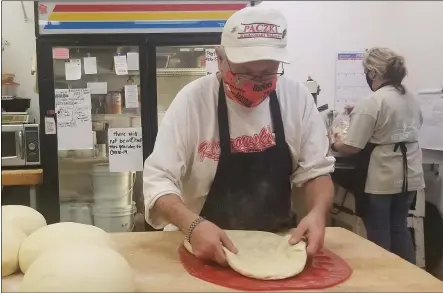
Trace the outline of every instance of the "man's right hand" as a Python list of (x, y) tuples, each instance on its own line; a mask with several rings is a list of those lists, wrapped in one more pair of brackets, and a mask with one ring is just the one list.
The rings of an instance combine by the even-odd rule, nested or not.
[(192, 247), (193, 253), (197, 258), (214, 261), (220, 264), (225, 266), (227, 265), (226, 258), (225, 254), (222, 248), (223, 246), (233, 253), (235, 254), (239, 251), (237, 249), (229, 238), (224, 231), (209, 221), (205, 220), (196, 226), (192, 232), (190, 239), (190, 243)]

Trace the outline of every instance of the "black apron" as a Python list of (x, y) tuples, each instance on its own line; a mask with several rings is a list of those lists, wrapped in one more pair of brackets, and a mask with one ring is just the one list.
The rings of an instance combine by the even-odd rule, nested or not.
[(284, 129), (278, 99), (274, 90), (270, 95), (270, 108), (275, 136), (275, 145), (261, 152), (237, 153), (232, 153), (227, 104), (222, 81), (220, 84), (218, 102), (218, 120), (220, 140), (220, 155), (216, 173), (200, 215), (223, 229), (232, 230), (242, 230), (277, 231), (296, 227), (296, 218), (291, 209), (291, 176), (293, 171), (292, 156), (285, 139)]
[[(355, 199), (355, 214), (362, 218), (365, 216), (365, 211), (368, 204), (368, 197), (365, 191), (365, 187), (367, 179), (368, 171), (371, 155), (374, 150), (380, 144), (367, 143), (364, 149), (358, 153), (355, 157), (354, 181), (353, 191), (352, 189)], [(403, 180), (402, 193), (406, 194), (408, 191), (408, 172), (407, 151), (406, 142), (399, 142), (394, 145), (394, 152), (397, 152), (399, 148), (402, 154), (403, 168)], [(385, 86), (390, 85), (389, 83), (385, 83), (380, 86), (378, 90)]]

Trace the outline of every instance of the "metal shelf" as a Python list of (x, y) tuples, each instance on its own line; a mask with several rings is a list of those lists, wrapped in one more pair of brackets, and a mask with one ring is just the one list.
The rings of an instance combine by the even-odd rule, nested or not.
[(141, 115), (140, 114), (130, 113), (123, 113), (121, 114), (92, 114), (92, 121), (95, 122), (107, 121), (109, 120), (129, 118), (140, 118)]
[(164, 76), (203, 76), (207, 74), (205, 68), (160, 68), (162, 69), (157, 69), (157, 76), (163, 77)]
[[(162, 77), (165, 76), (203, 76), (207, 74), (207, 73), (205, 68), (158, 68), (156, 71), (158, 76)], [(116, 75), (114, 71), (102, 71), (92, 75), (86, 75), (88, 76), (92, 76), (109, 75), (119, 77), (136, 77), (140, 76), (139, 71), (131, 71), (126, 75)], [(68, 80), (70, 81), (65, 80), (65, 76), (59, 75), (55, 75), (55, 81), (63, 83), (76, 82), (91, 82), (88, 80), (83, 79), (77, 80)]]

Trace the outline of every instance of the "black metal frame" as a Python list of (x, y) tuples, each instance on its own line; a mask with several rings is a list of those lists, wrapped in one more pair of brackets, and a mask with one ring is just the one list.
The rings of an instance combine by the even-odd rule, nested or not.
[[(160, 46), (212, 45), (220, 44), (221, 33), (138, 34), (103, 34), (41, 35), (39, 31), (38, 18), (38, 3), (35, 1), (35, 17), (38, 85), (39, 91), (40, 125), (44, 125), (45, 117), (52, 116), (55, 107), (54, 86), (54, 77), (52, 53), (52, 47), (89, 46), (139, 46), (141, 102), (141, 118), (143, 141), (143, 161), (147, 158), (153, 149), (158, 128), (157, 111), (156, 48)], [(38, 202), (38, 209), (45, 217), (48, 223), (60, 222), (59, 174), (58, 169), (58, 148), (56, 135), (45, 135), (44, 131), (41, 131), (41, 157), (42, 167), (44, 171), (43, 182)]]

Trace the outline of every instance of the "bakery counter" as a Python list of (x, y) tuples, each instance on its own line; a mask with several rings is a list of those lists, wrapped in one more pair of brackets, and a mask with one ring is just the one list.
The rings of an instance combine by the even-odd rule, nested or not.
[[(342, 284), (322, 291), (330, 292), (443, 292), (443, 283), (423, 270), (411, 264), (357, 235), (342, 228), (327, 228), (325, 243), (325, 247), (344, 259), (352, 267), (353, 272), (350, 278)], [(135, 272), (136, 292), (224, 292), (232, 290), (203, 281), (189, 275), (180, 262), (177, 250), (184, 238), (180, 232), (136, 232), (136, 233), (114, 234), (120, 252), (124, 255), (131, 265)], [(17, 274), (2, 279), (2, 292), (18, 292), (19, 285), (22, 278), (22, 274)]]

